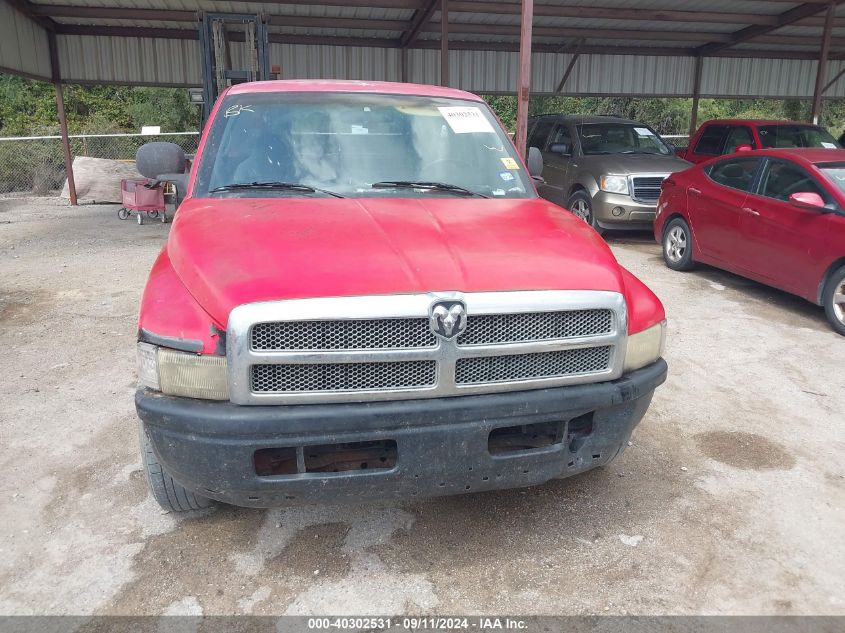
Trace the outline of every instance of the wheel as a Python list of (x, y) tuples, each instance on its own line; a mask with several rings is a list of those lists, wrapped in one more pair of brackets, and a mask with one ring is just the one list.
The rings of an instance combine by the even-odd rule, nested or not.
[(694, 266), (692, 256), (692, 238), (689, 226), (683, 218), (675, 218), (668, 223), (664, 230), (662, 247), (664, 261), (670, 269), (681, 271), (691, 270)]
[(160, 218), (162, 223), (166, 223), (167, 221), (166, 211), (162, 211), (160, 214)]
[(572, 194), (569, 199), (567, 205), (568, 209), (577, 217), (584, 221), (595, 229), (599, 234), (603, 233), (603, 229), (599, 226), (594, 216), (592, 209), (592, 201), (590, 196), (585, 190), (579, 190)]
[(147, 212), (150, 219), (154, 219), (158, 217), (159, 213), (159, 212), (154, 210), (152, 211)]
[(143, 212), (139, 212), (136, 214), (138, 226), (143, 224)]
[(823, 295), (823, 303), (828, 320), (835, 331), (841, 335), (845, 336), (845, 266), (842, 266), (832, 273), (827, 283)]
[(164, 510), (171, 512), (188, 512), (200, 510), (207, 508), (214, 504), (213, 500), (198, 495), (186, 489), (172, 479), (159, 463), (153, 451), (149, 437), (143, 423), (139, 420), (139, 431), (142, 462), (148, 485), (154, 499)]
[(120, 220), (125, 220), (128, 218), (130, 214), (128, 210), (124, 208), (122, 208), (118, 210), (118, 216)]

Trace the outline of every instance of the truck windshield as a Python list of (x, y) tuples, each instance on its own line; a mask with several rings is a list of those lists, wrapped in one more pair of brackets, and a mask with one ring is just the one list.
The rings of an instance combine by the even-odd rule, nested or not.
[(845, 195), (845, 163), (827, 163), (817, 165), (818, 167), (837, 188)]
[(763, 148), (807, 148), (805, 147), (835, 149), (840, 147), (839, 143), (824, 129), (810, 125), (765, 125), (758, 128), (761, 143)]
[(648, 127), (640, 124), (612, 123), (596, 123), (594, 124), (582, 124), (577, 127), (582, 150), (585, 155), (608, 154), (645, 154), (670, 155), (671, 151), (655, 132)]
[(473, 101), (415, 96), (356, 93), (276, 93), (243, 93), (226, 97), (212, 122), (198, 168), (193, 196), (209, 197), (460, 197), (532, 198), (536, 196), (530, 178), (501, 127), (485, 104)]

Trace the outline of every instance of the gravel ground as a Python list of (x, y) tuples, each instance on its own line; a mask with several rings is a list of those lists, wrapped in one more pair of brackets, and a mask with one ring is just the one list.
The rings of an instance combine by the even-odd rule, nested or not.
[(648, 283), (665, 302), (670, 324), (667, 355), (671, 371), (624, 456), (606, 468), (530, 489), (382, 505), (300, 507), (268, 511), (219, 508), (189, 519), (163, 514), (148, 496), (140, 467), (134, 406), (136, 312), (144, 280), (170, 226), (118, 221), (115, 206), (68, 208), (55, 202), (2, 200), (0, 204), (0, 344), (4, 350), (0, 370), (0, 613), (101, 614), (509, 613), (516, 614), (845, 614), (845, 463), (843, 415), (845, 408), (845, 342), (828, 329), (821, 309), (786, 294), (710, 268), (683, 275), (666, 269), (648, 235), (626, 235), (609, 240), (621, 262)]

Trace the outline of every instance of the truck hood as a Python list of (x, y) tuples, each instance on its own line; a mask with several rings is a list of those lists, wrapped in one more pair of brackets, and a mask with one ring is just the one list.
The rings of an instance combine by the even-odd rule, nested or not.
[(629, 175), (644, 174), (668, 174), (684, 170), (690, 167), (691, 163), (672, 155), (666, 156), (638, 154), (623, 155), (618, 153), (609, 155), (586, 155), (581, 159), (582, 167), (586, 167), (598, 175), (603, 174)]
[(621, 270), (607, 245), (590, 227), (559, 207), (540, 199), (511, 200), (443, 198), (325, 199), (324, 198), (281, 198), (187, 199), (178, 210), (166, 248), (174, 270), (193, 297), (219, 325), (225, 326), (232, 308), (244, 303), (297, 298), (418, 293), (437, 291), (487, 291), (569, 289), (624, 291)]

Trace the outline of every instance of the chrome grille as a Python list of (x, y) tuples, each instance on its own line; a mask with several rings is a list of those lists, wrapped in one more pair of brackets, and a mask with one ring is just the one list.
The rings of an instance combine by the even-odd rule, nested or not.
[(596, 372), (608, 369), (611, 358), (611, 346), (580, 348), (541, 353), (464, 358), (458, 359), (456, 366), (456, 381), (457, 385), (541, 379)]
[(288, 364), (256, 365), (252, 366), (252, 391), (256, 393), (339, 392), (362, 391), (394, 389), (416, 389), (434, 386), (436, 379), (436, 361), (407, 361), (405, 362), (382, 362), (325, 364)]
[(253, 326), (250, 335), (251, 350), (262, 351), (312, 350), (373, 349), (407, 349), (436, 347), (437, 339), (430, 329), (427, 318), (409, 319), (367, 319), (288, 321), (259, 323)]
[[(283, 404), (411, 399), (523, 390), (616, 379), (623, 373), (628, 313), (621, 293), (601, 291), (515, 291), (483, 293), (444, 292), (408, 295), (306, 299), (248, 304), (236, 307), (228, 317), (227, 344), (230, 400), (237, 404)], [(433, 307), (446, 303), (464, 306), (466, 329), (456, 339), (442, 338), (431, 333)]]
[(660, 195), (662, 183), (667, 176), (636, 176), (632, 177), (633, 193), (633, 199), (644, 202), (657, 202)]
[(468, 316), (466, 330), (458, 339), (458, 344), (465, 346), (537, 341), (599, 335), (610, 333), (612, 326), (612, 311), (605, 309), (549, 312), (534, 312)]

